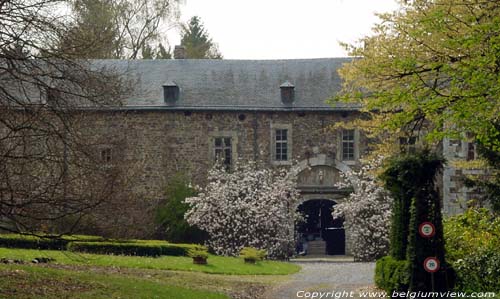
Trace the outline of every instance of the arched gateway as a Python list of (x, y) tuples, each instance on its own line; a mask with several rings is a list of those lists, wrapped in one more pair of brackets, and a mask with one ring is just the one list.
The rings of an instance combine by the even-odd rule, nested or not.
[[(341, 219), (333, 219), (331, 212), (334, 208), (335, 204), (342, 202), (355, 186), (355, 185), (345, 180), (340, 174), (342, 171), (349, 175), (351, 172), (349, 166), (339, 161), (329, 158), (325, 155), (317, 155), (316, 157), (310, 158), (302, 161), (295, 167), (294, 171), (297, 175), (297, 182), (301, 195), (301, 199), (296, 208), (306, 216), (306, 220), (301, 224), (296, 227), (296, 231), (301, 237), (301, 243), (307, 242), (308, 253), (314, 255), (320, 254), (337, 255), (349, 254), (349, 230), (345, 228)], [(352, 177), (348, 177), (348, 181), (352, 181)]]

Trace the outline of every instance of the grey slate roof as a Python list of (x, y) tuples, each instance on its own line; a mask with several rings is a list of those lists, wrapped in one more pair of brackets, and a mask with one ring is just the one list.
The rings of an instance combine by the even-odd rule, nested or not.
[[(111, 60), (96, 60), (92, 63), (98, 67), (103, 66), (114, 69), (137, 81), (136, 91), (126, 99), (126, 109), (209, 110), (355, 110), (359, 107), (350, 104), (338, 103), (334, 106), (328, 105), (325, 101), (335, 95), (341, 88), (341, 80), (337, 72), (343, 63), (350, 62), (351, 58), (326, 58), (324, 59), (271, 60)], [(180, 99), (174, 104), (166, 104), (163, 99), (163, 84), (174, 81), (180, 88)], [(295, 86), (295, 101), (290, 105), (281, 103), (280, 86), (287, 81)]]

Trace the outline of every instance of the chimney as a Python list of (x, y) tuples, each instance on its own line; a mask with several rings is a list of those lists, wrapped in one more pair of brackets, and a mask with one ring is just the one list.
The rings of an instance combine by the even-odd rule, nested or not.
[(284, 104), (291, 104), (294, 100), (295, 95), (294, 88), (295, 86), (291, 83), (289, 81), (285, 81), (284, 83), (280, 85), (281, 95), (281, 99)]
[(186, 59), (186, 50), (184, 46), (180, 45), (176, 45), (174, 49), (174, 59)]

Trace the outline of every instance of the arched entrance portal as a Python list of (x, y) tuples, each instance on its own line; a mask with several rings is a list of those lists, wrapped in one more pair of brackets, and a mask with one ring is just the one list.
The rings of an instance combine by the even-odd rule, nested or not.
[(311, 255), (345, 255), (345, 232), (342, 219), (334, 219), (331, 214), (336, 203), (332, 200), (318, 199), (313, 199), (306, 201), (299, 205), (297, 209), (304, 217), (304, 222), (300, 223), (296, 228), (297, 232), (300, 236), (301, 244), (299, 244), (302, 254)]
[[(333, 255), (339, 255), (350, 254), (350, 231), (349, 227), (344, 228), (343, 220), (334, 220), (331, 214), (336, 204), (341, 202), (357, 187), (353, 176), (349, 166), (324, 154), (317, 154), (316, 156), (300, 161), (294, 169), (297, 174), (297, 185), (301, 195), (301, 201), (296, 208), (307, 215), (307, 220), (304, 224), (297, 226), (296, 231), (302, 240), (309, 239), (306, 245), (311, 253), (322, 255), (326, 254)], [(340, 175), (343, 171), (347, 176)], [(299, 242), (299, 247), (302, 242)]]

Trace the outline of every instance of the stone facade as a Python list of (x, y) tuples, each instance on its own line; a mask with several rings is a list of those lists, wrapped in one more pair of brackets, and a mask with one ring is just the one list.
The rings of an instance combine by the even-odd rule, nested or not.
[[(90, 138), (95, 138), (98, 150), (102, 148), (111, 149), (111, 163), (122, 163), (136, 167), (129, 191), (133, 196), (154, 204), (163, 200), (166, 188), (171, 178), (178, 173), (186, 174), (191, 180), (192, 184), (201, 185), (205, 183), (208, 171), (215, 161), (214, 150), (214, 137), (231, 137), (233, 160), (240, 159), (244, 161), (253, 160), (259, 161), (268, 167), (282, 167), (284, 163), (277, 163), (271, 154), (274, 149), (273, 131), (279, 128), (287, 128), (289, 134), (288, 149), (291, 154), (286, 165), (296, 165), (301, 168), (299, 176), (299, 187), (303, 192), (303, 201), (314, 199), (329, 199), (339, 203), (347, 193), (339, 193), (335, 186), (340, 178), (339, 173), (342, 167), (356, 167), (360, 153), (365, 151), (367, 143), (361, 132), (356, 132), (354, 147), (356, 154), (356, 159), (352, 161), (341, 161), (341, 132), (332, 128), (334, 124), (350, 121), (359, 116), (359, 112), (278, 112), (262, 111), (258, 112), (240, 111), (128, 111), (100, 111), (88, 113), (85, 122), (85, 130)], [(144, 221), (141, 225), (153, 227), (152, 222)], [(145, 213), (144, 219), (153, 219), (154, 215)]]
[(457, 140), (446, 138), (443, 141), (443, 155), (447, 162), (444, 167), (443, 171), (442, 180), (443, 212), (447, 215), (454, 215), (463, 213), (467, 206), (467, 202), (470, 200), (477, 199), (479, 194), (474, 193), (472, 190), (464, 185), (464, 178), (469, 175), (477, 175), (484, 174), (484, 169), (464, 168), (457, 167), (456, 163), (463, 161), (471, 161), (477, 158), (476, 146), (473, 143), (462, 140)]
[[(218, 153), (233, 164), (236, 159), (261, 161), (267, 167), (295, 166), (300, 168), (299, 183), (303, 201), (324, 199), (339, 202), (348, 194), (336, 188), (335, 183), (340, 179), (339, 172), (357, 167), (369, 144), (363, 133), (357, 130), (349, 132), (333, 128), (337, 123), (347, 122), (360, 117), (359, 106), (337, 102), (331, 103), (325, 102), (340, 90), (342, 83), (337, 71), (349, 58), (325, 59), (260, 61), (208, 60), (122, 61), (96, 61), (95, 64), (121, 70), (139, 84), (133, 93), (124, 102), (124, 107), (87, 111), (84, 132), (96, 140), (97, 148), (102, 149), (105, 157), (111, 156), (111, 164), (131, 165), (134, 170), (131, 182), (127, 184), (128, 192), (134, 197), (155, 204), (164, 199), (164, 192), (171, 178), (178, 173), (183, 173), (196, 185), (203, 185), (206, 181), (207, 173), (214, 162)], [(458, 198), (465, 194), (464, 188), (459, 182), (459, 170), (446, 167), (443, 177), (444, 210), (448, 215), (459, 212)], [(466, 151), (445, 140), (444, 156), (468, 155)], [(278, 145), (281, 134), (286, 134), (286, 151), (281, 158), (275, 158), (282, 145)], [(349, 228), (346, 228), (346, 246), (348, 254), (350, 245)], [(151, 213), (143, 218), (153, 219)]]
[[(273, 112), (181, 111), (128, 111), (124, 112), (94, 112), (86, 118), (86, 129), (99, 140), (98, 147), (111, 148), (112, 161), (124, 161), (140, 165), (142, 170), (136, 178), (134, 193), (145, 199), (150, 200), (162, 198), (169, 179), (178, 172), (183, 172), (191, 178), (193, 184), (204, 184), (208, 169), (214, 164), (214, 138), (219, 136), (231, 137), (233, 141), (232, 150), (233, 157), (244, 160), (258, 160), (270, 167), (277, 166), (271, 154), (273, 143), (271, 139), (273, 128), (287, 126), (291, 136), (288, 146), (292, 153), (290, 160), (297, 162), (317, 157), (322, 155), (334, 160), (339, 160), (340, 148), (339, 131), (331, 128), (334, 124), (351, 120), (357, 116), (358, 112), (310, 112), (306, 113), (284, 112)], [(362, 136), (356, 140), (355, 149), (363, 152), (368, 144)], [(356, 161), (346, 161), (346, 164), (356, 164)], [(319, 185), (326, 185), (326, 180)]]

